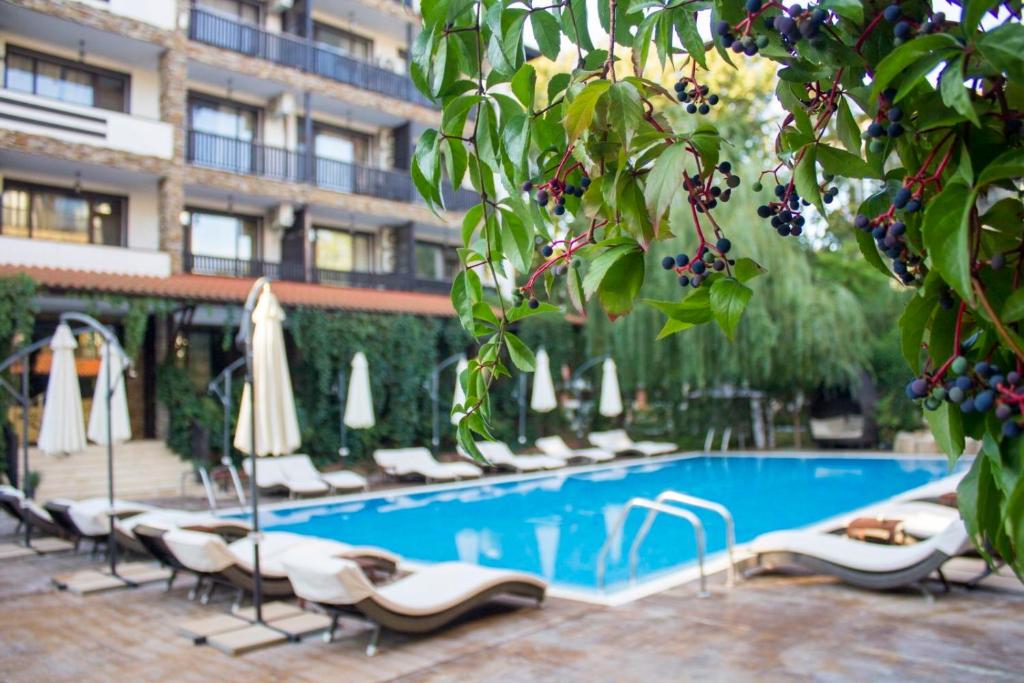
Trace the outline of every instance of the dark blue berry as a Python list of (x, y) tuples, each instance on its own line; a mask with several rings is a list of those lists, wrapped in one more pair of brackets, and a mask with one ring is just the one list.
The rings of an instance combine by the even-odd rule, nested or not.
[(854, 226), (859, 229), (865, 229), (869, 227), (869, 221), (868, 217), (862, 214), (855, 215)]
[(554, 214), (559, 216), (564, 215), (564, 214), (566, 210), (564, 205), (562, 204), (558, 204), (554, 209)]
[(762, 0), (747, 0), (745, 6), (747, 13), (754, 13), (760, 10), (762, 5)]
[(698, 109), (697, 105), (690, 103), (686, 108), (687, 113), (691, 114), (695, 114), (696, 113)]
[(706, 268), (705, 263), (701, 260), (694, 260), (691, 267), (692, 272), (699, 275), (705, 272)]
[(904, 132), (904, 128), (901, 123), (897, 122), (889, 125), (887, 129), (887, 135), (891, 138), (896, 138), (901, 136)]
[(911, 34), (912, 28), (909, 22), (905, 21), (899, 21), (894, 28), (894, 36), (899, 39), (904, 40), (908, 38)]
[(681, 253), (677, 254), (674, 260), (676, 266), (681, 268), (686, 266), (689, 262), (689, 258), (687, 254)]
[(910, 200), (912, 195), (911, 190), (905, 187), (901, 187), (895, 194), (893, 200), (893, 205), (898, 209), (904, 208)]
[(536, 201), (540, 206), (544, 206), (548, 203), (549, 199), (549, 193), (545, 190), (539, 190), (536, 195)]
[(731, 241), (727, 238), (722, 237), (716, 243), (716, 248), (720, 253), (725, 254), (729, 252), (731, 248)]
[(727, 161), (722, 161), (718, 166), (719, 171), (725, 174), (729, 174), (731, 171), (731, 163)]
[(764, 218), (768, 218), (772, 213), (770, 208), (766, 205), (760, 205), (757, 210), (759, 217)]
[(920, 210), (921, 206), (921, 201), (916, 198), (912, 199), (906, 204), (905, 209), (908, 212), (912, 213)]
[(899, 5), (893, 4), (886, 7), (884, 11), (884, 17), (888, 22), (893, 23), (897, 22), (900, 18), (902, 14)]
[(678, 283), (681, 287), (685, 287), (689, 286), (690, 282), (690, 278), (685, 275), (681, 275), (678, 279)]
[(533, 185), (532, 181), (527, 181), (523, 183), (522, 187), (522, 191), (524, 192), (528, 192), (532, 191), (533, 187)]
[(675, 265), (675, 260), (672, 256), (667, 256), (662, 259), (661, 266), (666, 270), (674, 269)]
[(716, 25), (716, 33), (719, 35), (724, 35), (728, 34), (731, 30), (731, 26), (728, 21), (720, 20)]
[(902, 110), (898, 107), (892, 107), (887, 113), (887, 117), (890, 122), (897, 122), (901, 120), (903, 115)]
[(992, 408), (995, 397), (994, 392), (990, 390), (986, 390), (979, 393), (974, 399), (974, 407), (979, 412), (985, 412)]
[(889, 230), (891, 234), (898, 236), (902, 236), (906, 231), (906, 224), (900, 221), (896, 221), (891, 225)]
[(531, 298), (528, 303), (529, 308), (534, 309), (538, 308), (540, 304), (540, 302), (535, 298)]
[(1009, 420), (1002, 424), (1002, 432), (1005, 437), (1010, 438), (1018, 438), (1022, 432), (1020, 427), (1015, 421)]
[(973, 382), (969, 377), (965, 375), (961, 375), (955, 380), (955, 385), (965, 392), (970, 390), (973, 386)]

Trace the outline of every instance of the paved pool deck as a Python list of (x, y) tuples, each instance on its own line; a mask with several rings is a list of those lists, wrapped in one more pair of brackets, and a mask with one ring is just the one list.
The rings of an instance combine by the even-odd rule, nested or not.
[[(54, 574), (101, 565), (99, 559), (66, 553), (0, 560), (0, 680), (12, 683), (119, 681), (245, 682), (288, 681), (368, 683), (374, 681), (628, 682), (679, 681), (1024, 681), (1024, 586), (1004, 576), (973, 590), (958, 587), (930, 602), (916, 592), (877, 594), (839, 585), (827, 578), (766, 576), (749, 579), (726, 591), (721, 574), (711, 578), (712, 597), (698, 600), (692, 583), (614, 609), (552, 598), (542, 608), (494, 606), (430, 637), (407, 637), (385, 632), (375, 658), (363, 654), (369, 633), (361, 622), (346, 620), (336, 642), (326, 644), (317, 636), (232, 658), (210, 647), (196, 646), (176, 633), (176, 625), (184, 620), (227, 612), (232, 598), (225, 590), (204, 606), (186, 599), (193, 579), (184, 576), (169, 593), (159, 584), (84, 596), (57, 591), (49, 581)], [(0, 521), (0, 542), (15, 541), (12, 524)]]

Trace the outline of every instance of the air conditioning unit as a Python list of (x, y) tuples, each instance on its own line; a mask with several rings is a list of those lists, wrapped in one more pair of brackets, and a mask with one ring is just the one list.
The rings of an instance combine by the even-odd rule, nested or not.
[(269, 107), (269, 112), (271, 116), (279, 118), (294, 115), (296, 111), (296, 99), (291, 93), (285, 92), (274, 98)]
[(292, 9), (294, 5), (294, 0), (268, 0), (268, 3), (272, 12), (277, 12), (286, 11)]
[(284, 230), (293, 226), (295, 221), (295, 213), (294, 206), (289, 203), (282, 203), (273, 209), (271, 225), (272, 229), (277, 230)]

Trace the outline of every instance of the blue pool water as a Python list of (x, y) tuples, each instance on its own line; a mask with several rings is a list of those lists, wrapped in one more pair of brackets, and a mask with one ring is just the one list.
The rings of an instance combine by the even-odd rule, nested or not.
[[(410, 560), (429, 562), (459, 560), (535, 573), (560, 586), (594, 591), (596, 558), (624, 503), (635, 496), (652, 498), (670, 488), (724, 504), (734, 515), (737, 544), (768, 531), (802, 526), (885, 499), (949, 474), (944, 459), (890, 459), (843, 457), (693, 457), (613, 466), (574, 474), (566, 473), (508, 482), (487, 482), (420, 493), (383, 494), (369, 499), (261, 510), (261, 523), (266, 530), (286, 531), (388, 548)], [(696, 561), (693, 533), (684, 521), (659, 515), (644, 546), (638, 572), (641, 581)], [(627, 551), (645, 513), (635, 510), (611, 553), (606, 581), (609, 590), (623, 587), (628, 580)], [(709, 553), (724, 550), (724, 525), (715, 515), (699, 513), (707, 531)]]

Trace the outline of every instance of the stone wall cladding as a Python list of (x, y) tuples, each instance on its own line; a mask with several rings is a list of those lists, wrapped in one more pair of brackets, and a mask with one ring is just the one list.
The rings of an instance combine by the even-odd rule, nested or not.
[(189, 40), (187, 47), (189, 59), (233, 72), (279, 83), (283, 90), (308, 90), (356, 106), (374, 109), (431, 126), (439, 126), (441, 118), (440, 112), (430, 108), (393, 98), (296, 69), (247, 55), (195, 42)]
[(126, 171), (163, 176), (173, 164), (168, 160), (86, 144), (69, 142), (43, 135), (0, 128), (0, 148), (33, 155), (41, 155), (65, 160), (118, 168)]
[[(38, 12), (103, 31), (119, 34), (129, 38), (164, 46), (171, 46), (173, 33), (147, 23), (121, 16), (72, 0), (0, 0), (0, 5), (5, 4)], [(143, 2), (147, 0), (137, 0)]]
[(182, 272), (185, 241), (184, 229), (179, 219), (185, 205), (184, 183), (186, 146), (185, 129), (187, 118), (187, 59), (185, 47), (187, 39), (183, 32), (177, 30), (172, 36), (170, 47), (162, 53), (158, 66), (160, 83), (160, 108), (162, 120), (173, 125), (173, 161), (164, 177), (160, 180), (158, 199), (160, 248), (170, 254), (173, 273)]

